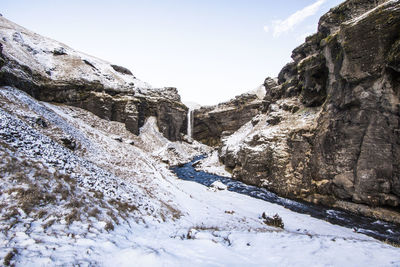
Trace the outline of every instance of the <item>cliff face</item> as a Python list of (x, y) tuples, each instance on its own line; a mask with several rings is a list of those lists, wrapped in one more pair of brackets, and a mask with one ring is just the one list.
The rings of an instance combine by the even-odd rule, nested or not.
[(181, 103), (180, 98), (175, 88), (152, 89), (149, 85), (135, 78), (129, 70), (123, 67), (112, 64), (76, 51), (59, 42), (43, 37), (13, 23), (0, 16), (0, 86), (12, 86), (24, 91), (38, 99), (44, 101), (63, 103), (83, 108), (104, 119), (116, 121), (124, 123), (129, 131), (135, 134), (139, 134), (139, 128), (143, 125), (146, 118), (154, 115), (157, 119), (157, 124), (161, 132), (170, 140), (181, 140), (181, 133), (186, 132), (186, 118), (187, 108)]
[(256, 119), (257, 125), (248, 124), (232, 136), (224, 138), (220, 150), (220, 158), (228, 168), (232, 170), (234, 178), (253, 184), (266, 187), (282, 195), (298, 198), (359, 211), (361, 207), (350, 202), (372, 206), (388, 206), (398, 209), (400, 200), (400, 127), (399, 123), (400, 55), (400, 1), (383, 1), (349, 0), (331, 10), (320, 19), (317, 33), (307, 38), (305, 43), (294, 50), (292, 55), (293, 61), (285, 66), (279, 74), (278, 85), (268, 89), (264, 101), (264, 113)]
[[(247, 93), (240, 95), (229, 101), (214, 106), (202, 107), (193, 111), (193, 137), (194, 139), (211, 146), (216, 146), (220, 145), (222, 136), (231, 134), (237, 130), (243, 125), (249, 121), (261, 111), (263, 107), (264, 86), (262, 86), (255, 92)], [(267, 79), (265, 83), (276, 83), (271, 79)]]

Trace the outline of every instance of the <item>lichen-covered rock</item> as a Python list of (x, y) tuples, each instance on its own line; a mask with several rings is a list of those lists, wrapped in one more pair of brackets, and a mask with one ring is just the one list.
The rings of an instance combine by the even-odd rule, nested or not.
[[(259, 122), (254, 126), (249, 122), (232, 135), (222, 139), (222, 145), (219, 150), (220, 159), (232, 173), (233, 178), (241, 180), (249, 184), (265, 187), (282, 195), (290, 197), (300, 197), (311, 184), (310, 180), (302, 179), (310, 163), (311, 149), (311, 139), (316, 129), (315, 119), (319, 116), (319, 108), (304, 108), (300, 110), (286, 107), (294, 106), (298, 107), (302, 106), (301, 102), (296, 98), (280, 99), (270, 106), (268, 112), (258, 117)], [(278, 123), (270, 124), (271, 118), (278, 119)]]
[[(391, 207), (398, 210), (400, 203), (400, 87), (399, 56), (400, 2), (396, 1), (349, 0), (332, 9), (320, 19), (318, 33), (307, 38), (305, 43), (294, 50), (292, 56), (294, 61), (283, 68), (278, 77), (278, 85), (267, 91), (264, 101), (264, 113), (256, 126), (250, 125), (247, 130), (242, 129), (230, 137), (224, 138), (220, 150), (220, 158), (232, 172), (234, 178), (269, 189), (283, 195), (347, 209), (393, 221), (393, 213), (373, 210), (373, 207)], [(361, 205), (358, 210), (354, 205)], [(353, 204), (342, 204), (347, 201)]]
[(358, 17), (364, 14), (379, 5), (384, 3), (388, 0), (348, 0), (336, 7), (331, 9), (329, 12), (322, 16), (319, 22), (318, 28), (318, 32), (325, 36), (327, 36), (337, 31), (342, 23)]
[(337, 198), (347, 198), (358, 203), (364, 203), (374, 206), (389, 206), (398, 207), (400, 199), (399, 164), (399, 102), (398, 92), (400, 84), (398, 78), (399, 73), (389, 68), (387, 59), (399, 35), (398, 30), (400, 26), (400, 6), (398, 1), (388, 1), (365, 14), (342, 23), (338, 31), (324, 47), (324, 53), (329, 71), (329, 77), (327, 93), (329, 97), (324, 105), (318, 122), (319, 126), (314, 140), (313, 157), (313, 179), (318, 181), (328, 179), (331, 183), (331, 191)]
[(319, 106), (323, 104), (326, 98), (326, 87), (328, 72), (324, 56), (320, 54), (314, 54), (304, 59), (298, 64), (299, 80), (299, 85), (301, 85), (301, 91), (300, 98), (304, 105), (310, 107), (315, 106)]
[(112, 64), (76, 51), (61, 43), (43, 37), (13, 23), (0, 16), (0, 86), (12, 86), (24, 91), (42, 101), (55, 102), (76, 106), (88, 110), (104, 119), (125, 123), (127, 129), (137, 135), (146, 118), (154, 115), (157, 119), (157, 125), (164, 136), (173, 141), (181, 139), (181, 135), (186, 132), (186, 119), (187, 107), (182, 104), (179, 94), (175, 88), (169, 88), (153, 89), (147, 84), (135, 78), (129, 70), (123, 67)]
[(394, 71), (399, 72), (400, 72), (400, 39), (398, 39), (391, 48), (387, 58), (388, 63), (388, 67), (392, 68)]

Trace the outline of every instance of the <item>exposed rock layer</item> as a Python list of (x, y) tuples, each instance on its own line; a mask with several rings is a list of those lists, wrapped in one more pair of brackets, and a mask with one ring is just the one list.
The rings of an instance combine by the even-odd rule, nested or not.
[[(255, 93), (246, 93), (241, 95), (240, 95), (229, 101), (214, 106), (202, 107), (193, 111), (194, 122), (193, 123), (193, 138), (206, 144), (212, 146), (216, 146), (220, 144), (222, 136), (231, 134), (237, 130), (243, 125), (249, 121), (260, 112), (263, 106), (262, 103), (262, 99)], [(263, 87), (259, 88), (263, 91)], [(276, 83), (272, 80), (273, 83)]]
[(181, 134), (186, 131), (186, 119), (187, 107), (181, 103), (177, 90), (173, 88), (151, 89), (149, 85), (135, 78), (129, 70), (123, 67), (114, 65), (82, 53), (77, 52), (63, 44), (43, 37), (0, 17), (0, 86), (13, 86), (26, 92), (40, 100), (62, 103), (83, 108), (92, 112), (102, 118), (125, 123), (127, 129), (135, 134), (139, 134), (139, 128), (143, 125), (146, 118), (154, 115), (157, 119), (157, 124), (161, 132), (170, 140), (181, 140)]
[(264, 105), (265, 114), (258, 118), (258, 126), (248, 126), (246, 138), (242, 138), (239, 143), (231, 141), (234, 137), (224, 139), (223, 144), (220, 149), (220, 158), (228, 168), (232, 170), (234, 178), (253, 184), (266, 187), (282, 195), (330, 205), (344, 207), (342, 200), (373, 206), (391, 207), (398, 209), (400, 201), (400, 127), (399, 122), (400, 56), (400, 1), (385, 1), (349, 0), (331, 10), (320, 19), (318, 32), (307, 38), (305, 43), (294, 50), (292, 55), (293, 61), (284, 67), (278, 77), (278, 85), (267, 90)]

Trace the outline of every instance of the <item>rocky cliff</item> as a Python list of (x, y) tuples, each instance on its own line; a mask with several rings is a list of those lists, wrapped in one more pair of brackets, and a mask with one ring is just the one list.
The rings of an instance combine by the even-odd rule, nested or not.
[(293, 61), (284, 67), (278, 76), (278, 85), (268, 88), (264, 102), (264, 113), (243, 127), (231, 137), (225, 137), (219, 150), (220, 160), (233, 172), (233, 177), (251, 184), (265, 187), (282, 195), (325, 204), (391, 220), (398, 215), (373, 207), (389, 207), (398, 212), (400, 200), (400, 106), (399, 101), (400, 79), (400, 2), (396, 1), (349, 0), (332, 9), (320, 19), (317, 33), (307, 38), (305, 43), (294, 50), (292, 56)]
[(231, 134), (236, 131), (243, 125), (249, 121), (261, 111), (263, 107), (263, 98), (265, 94), (265, 86), (277, 83), (272, 79), (266, 79), (265, 84), (254, 91), (237, 96), (229, 101), (212, 106), (202, 107), (193, 111), (193, 138), (206, 144), (212, 146), (220, 145), (222, 136)]
[(83, 108), (104, 119), (125, 123), (126, 128), (134, 134), (138, 134), (140, 128), (148, 117), (153, 116), (157, 117), (157, 124), (161, 132), (170, 140), (181, 140), (181, 134), (186, 131), (186, 119), (187, 107), (181, 103), (180, 98), (175, 88), (169, 88), (153, 89), (147, 84), (139, 80), (126, 68), (112, 64), (76, 51), (59, 42), (43, 37), (13, 23), (0, 16), (0, 86), (13, 86), (26, 92), (38, 99), (45, 101), (63, 103)]

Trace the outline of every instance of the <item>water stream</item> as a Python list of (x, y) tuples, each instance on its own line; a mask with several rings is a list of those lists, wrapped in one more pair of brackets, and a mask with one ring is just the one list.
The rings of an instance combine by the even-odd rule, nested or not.
[(245, 184), (239, 181), (229, 178), (211, 174), (201, 171), (196, 171), (193, 164), (205, 156), (197, 156), (192, 161), (181, 166), (171, 167), (172, 171), (181, 179), (196, 182), (209, 187), (215, 181), (219, 180), (223, 183), (228, 186), (228, 190), (273, 203), (278, 204), (292, 211), (309, 215), (313, 217), (327, 221), (331, 223), (353, 229), (353, 230), (384, 241), (386, 240), (395, 243), (400, 244), (400, 225), (386, 222), (363, 216), (356, 215), (349, 212), (313, 204), (305, 202), (292, 200), (281, 197), (265, 189)]

